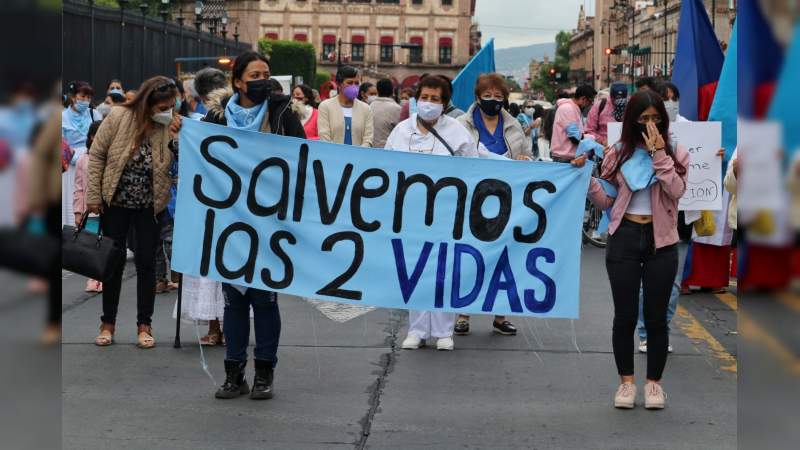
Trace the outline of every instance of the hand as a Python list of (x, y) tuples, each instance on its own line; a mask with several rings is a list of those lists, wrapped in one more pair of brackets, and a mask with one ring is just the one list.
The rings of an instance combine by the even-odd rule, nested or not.
[(724, 157), (725, 153), (725, 149), (723, 148), (721, 148), (717, 151), (716, 156), (720, 157)]
[(647, 134), (642, 133), (646, 145), (650, 153), (652, 154), (656, 152), (665, 148), (665, 143), (662, 137), (655, 124), (650, 121), (647, 125)]
[(182, 125), (182, 116), (178, 115), (174, 115), (173, 119), (169, 127), (170, 135), (173, 139), (177, 138)]
[(74, 213), (75, 217), (75, 222), (76, 226), (80, 226), (83, 216), (83, 214), (79, 213)]
[(91, 213), (97, 214), (101, 214), (102, 212), (102, 205), (100, 204), (87, 204), (87, 211)]
[(525, 155), (518, 155), (514, 157), (514, 160), (521, 161), (531, 161), (533, 160), (529, 157)]
[(586, 162), (588, 157), (584, 154), (572, 160), (571, 163), (574, 167), (582, 167), (584, 166)]

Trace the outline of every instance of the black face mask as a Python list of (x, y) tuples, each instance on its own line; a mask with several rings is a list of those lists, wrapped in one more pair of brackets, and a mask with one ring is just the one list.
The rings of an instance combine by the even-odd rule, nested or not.
[(504, 101), (493, 99), (485, 100), (487, 99), (479, 99), (479, 105), (481, 109), (486, 115), (491, 116), (495, 116), (499, 114), (503, 106)]
[(244, 95), (253, 102), (257, 104), (263, 103), (271, 94), (271, 86), (268, 79), (262, 79), (256, 80), (247, 81), (246, 84), (247, 89)]

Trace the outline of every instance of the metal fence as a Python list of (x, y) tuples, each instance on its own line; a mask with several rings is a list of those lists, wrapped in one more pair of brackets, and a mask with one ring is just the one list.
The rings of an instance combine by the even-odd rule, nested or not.
[[(138, 10), (124, 10), (95, 7), (85, 2), (65, 0), (63, 4), (63, 35), (62, 72), (64, 81), (79, 80), (89, 81), (98, 93), (98, 97), (104, 94), (107, 83), (112, 79), (120, 79), (126, 89), (135, 89), (146, 79), (156, 75), (176, 76), (175, 57), (214, 57), (226, 55), (235, 55), (251, 48), (251, 44), (215, 36), (205, 32), (198, 32), (194, 27), (180, 26), (176, 23), (143, 16)], [(181, 72), (192, 72), (215, 62), (182, 62)]]

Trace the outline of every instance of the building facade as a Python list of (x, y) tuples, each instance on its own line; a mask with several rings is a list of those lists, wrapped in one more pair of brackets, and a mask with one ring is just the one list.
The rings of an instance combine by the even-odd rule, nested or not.
[[(260, 38), (303, 41), (313, 44), (316, 52), (318, 69), (336, 73), (340, 40), (342, 62), (359, 67), (367, 80), (388, 77), (401, 86), (412, 86), (424, 72), (437, 73), (454, 77), (480, 47), (480, 33), (473, 21), (476, 0), (263, 0), (259, 1), (226, 1), (232, 23), (237, 23), (243, 41), (256, 43)], [(406, 43), (419, 45), (412, 49), (398, 47)]]
[[(615, 80), (630, 82), (639, 77), (670, 77), (674, 58), (681, 4), (681, 0), (595, 0), (595, 17), (587, 17), (582, 7), (579, 12), (578, 25), (573, 31), (570, 52), (570, 72), (574, 80), (586, 80), (599, 89), (606, 87)], [(713, 25), (718, 38), (724, 49), (730, 36), (735, 15), (735, 1), (703, 0), (709, 17), (713, 18)], [(606, 48), (614, 49), (615, 53), (606, 55)], [(712, 6), (716, 6), (716, 10), (712, 15)]]

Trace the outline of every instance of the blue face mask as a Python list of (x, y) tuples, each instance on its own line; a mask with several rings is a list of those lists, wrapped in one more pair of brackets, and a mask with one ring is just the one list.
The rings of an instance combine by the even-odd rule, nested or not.
[(644, 189), (657, 182), (654, 171), (652, 159), (644, 149), (636, 149), (629, 159), (623, 164), (620, 169), (625, 180), (632, 193)]
[(175, 109), (178, 110), (181, 108), (182, 104), (183, 103), (181, 98), (176, 96)]
[(79, 100), (75, 102), (75, 108), (77, 112), (82, 113), (86, 111), (89, 107), (90, 104), (89, 101)]

